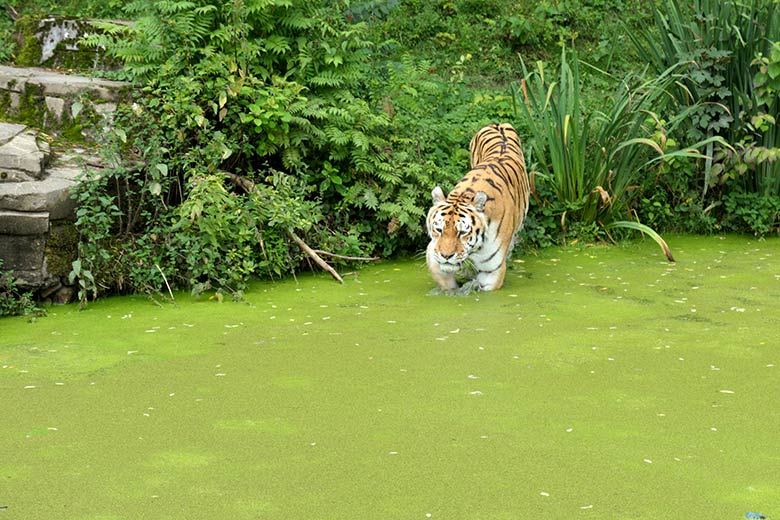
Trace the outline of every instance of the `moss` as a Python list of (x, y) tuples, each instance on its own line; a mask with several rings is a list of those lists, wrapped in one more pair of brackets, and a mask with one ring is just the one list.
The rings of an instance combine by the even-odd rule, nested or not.
[[(20, 47), (16, 57), (15, 64), (21, 66), (40, 66), (52, 68), (86, 72), (91, 72), (97, 68), (106, 69), (116, 68), (116, 64), (95, 49), (85, 48), (79, 45), (79, 37), (88, 32), (93, 32), (97, 30), (90, 26), (88, 21), (72, 17), (33, 17), (27, 16), (21, 18), (16, 23), (17, 38), (20, 43)], [(64, 39), (58, 42), (53, 50), (53, 55), (43, 61), (43, 45), (38, 35), (66, 27), (68, 31), (72, 31), (75, 25), (75, 37)]]
[[(72, 96), (64, 98), (68, 106), (77, 100), (83, 107), (76, 117), (72, 117), (71, 112), (67, 107), (60, 120), (56, 118), (54, 114), (48, 110), (42, 88), (38, 85), (27, 83), (19, 98), (19, 105), (15, 108), (11, 109), (11, 95), (9, 91), (0, 89), (0, 118), (7, 121), (19, 123), (38, 128), (44, 128), (66, 141), (80, 143), (85, 141), (85, 131), (99, 126), (101, 122), (101, 115), (94, 109), (93, 104), (103, 100), (94, 101), (85, 96)], [(9, 88), (13, 88), (13, 84), (9, 84)]]
[(17, 122), (31, 126), (42, 128), (44, 126), (46, 109), (45, 110), (44, 96), (42, 86), (27, 83), (21, 95), (19, 105), (15, 111), (13, 119)]
[(52, 226), (46, 245), (45, 252), (48, 270), (53, 275), (59, 277), (67, 277), (71, 270), (72, 262), (78, 257), (77, 248), (79, 236), (74, 224), (69, 223)]
[(64, 140), (68, 142), (75, 143), (80, 143), (85, 141), (85, 138), (83, 134), (83, 125), (75, 123), (64, 128), (60, 133), (60, 137)]
[(40, 62), (42, 50), (41, 44), (39, 40), (35, 35), (38, 30), (39, 19), (28, 16), (22, 16), (16, 23), (15, 27), (20, 45), (14, 64), (21, 66), (38, 66)]
[[(11, 95), (9, 90), (0, 89), (0, 119), (5, 120), (10, 119), (11, 115)], [(16, 82), (11, 81), (13, 82), (9, 82), (9, 88), (13, 88), (12, 84)]]

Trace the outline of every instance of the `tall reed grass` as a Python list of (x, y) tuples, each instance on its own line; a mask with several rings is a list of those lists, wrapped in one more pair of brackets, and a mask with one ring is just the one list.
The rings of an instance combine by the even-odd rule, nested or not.
[(757, 86), (756, 77), (760, 67), (759, 56), (770, 56), (774, 44), (780, 40), (780, 6), (776, 0), (696, 0), (684, 4), (677, 0), (664, 0), (652, 3), (655, 24), (638, 33), (627, 31), (639, 55), (658, 74), (676, 65), (682, 74), (672, 91), (678, 103), (684, 106), (699, 105), (688, 122), (687, 133), (697, 139), (718, 135), (734, 146), (738, 153), (721, 150), (721, 163), (712, 165), (716, 155), (715, 142), (709, 143), (704, 171), (704, 191), (725, 178), (720, 176), (731, 168), (731, 176), (740, 178), (735, 188), (768, 196), (780, 196), (780, 162), (772, 151), (780, 149), (780, 136), (775, 127), (780, 114), (778, 92), (768, 94)]
[(581, 94), (580, 64), (575, 52), (568, 57), (564, 49), (557, 77), (551, 77), (540, 62), (532, 72), (523, 64), (523, 81), (513, 88), (516, 116), (522, 117), (530, 130), (529, 149), (529, 163), (534, 165), (537, 182), (545, 183), (557, 200), (553, 202), (562, 210), (561, 223), (565, 226), (567, 220), (597, 225), (606, 230), (621, 227), (643, 231), (661, 244), (670, 259), (671, 254), (660, 236), (648, 227), (636, 221), (632, 208), (638, 185), (645, 181), (657, 162), (673, 157), (702, 157), (701, 148), (721, 139), (717, 137), (702, 140), (689, 147), (666, 150), (666, 135), (682, 123), (691, 112), (670, 113), (671, 99), (667, 93), (677, 79), (673, 67), (648, 80), (636, 77), (626, 79), (615, 94), (613, 104), (605, 111), (586, 111)]

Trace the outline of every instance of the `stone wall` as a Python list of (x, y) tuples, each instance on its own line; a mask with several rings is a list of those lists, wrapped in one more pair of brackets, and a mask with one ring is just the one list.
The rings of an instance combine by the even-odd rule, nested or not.
[(0, 65), (0, 120), (19, 122), (40, 128), (53, 133), (70, 133), (69, 138), (77, 137), (80, 131), (115, 111), (118, 103), (128, 98), (130, 88), (127, 83), (75, 75), (64, 74), (40, 68), (21, 68)]
[[(80, 164), (86, 155), (91, 163), (97, 161), (84, 134), (87, 128), (104, 128), (118, 104), (127, 99), (129, 87), (126, 83), (60, 73), (40, 68), (23, 68), (0, 66), (0, 258), (3, 262), (2, 270), (12, 270), (20, 288), (33, 290), (41, 297), (50, 296), (56, 301), (73, 292), (67, 286), (67, 268), (76, 257), (74, 241), (61, 238), (72, 234), (75, 206), (71, 193), (83, 170)], [(54, 136), (58, 152), (54, 154), (48, 141)], [(46, 136), (41, 135), (40, 129), (45, 130)], [(73, 144), (73, 137), (80, 144)]]
[(50, 145), (35, 132), (24, 125), (0, 122), (0, 258), (3, 264), (2, 269), (13, 271), (17, 283), (21, 288), (35, 290), (39, 292), (55, 292), (62, 286), (62, 275), (53, 276), (48, 269), (50, 256), (75, 255), (75, 251), (51, 251), (47, 246), (53, 227), (57, 228), (71, 224), (76, 202), (70, 197), (70, 190), (78, 181), (81, 170), (77, 165), (61, 158), (51, 161)]

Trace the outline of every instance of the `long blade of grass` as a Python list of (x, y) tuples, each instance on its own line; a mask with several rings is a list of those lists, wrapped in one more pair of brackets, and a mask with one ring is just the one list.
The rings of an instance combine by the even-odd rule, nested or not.
[(632, 221), (615, 221), (605, 225), (605, 229), (620, 228), (625, 228), (639, 231), (651, 237), (662, 249), (669, 262), (675, 262), (670, 248), (663, 238), (655, 231), (647, 225)]

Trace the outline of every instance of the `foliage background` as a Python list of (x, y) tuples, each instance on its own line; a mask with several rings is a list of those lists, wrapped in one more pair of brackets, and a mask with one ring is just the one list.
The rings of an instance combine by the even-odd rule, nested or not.
[(468, 139), (481, 125), (498, 120), (512, 122), (524, 138), (528, 165), (534, 180), (533, 202), (520, 245), (526, 252), (569, 240), (594, 241), (621, 239), (627, 231), (610, 226), (618, 221), (641, 222), (659, 231), (776, 233), (780, 224), (777, 117), (780, 76), (779, 10), (775, 0), (678, 3), (674, 0), (544, 0), (540, 2), (383, 0), (367, 2), (280, 0), (72, 0), (65, 2), (7, 0), (0, 26), (5, 43), (1, 58), (13, 61), (12, 18), (52, 13), (134, 21), (132, 26), (95, 22), (102, 32), (87, 39), (125, 64), (114, 76), (138, 84), (137, 99), (117, 114), (112, 131), (101, 135), (99, 145), (108, 168), (81, 185), (77, 225), (82, 239), (72, 278), (80, 284), (82, 300), (116, 291), (162, 295), (171, 286), (238, 295), (252, 276), (278, 277), (307, 266), (308, 259), (289, 238), (293, 232), (320, 249), (347, 256), (419, 254), (426, 244), (423, 221), (434, 185), (449, 189), (468, 167)]

